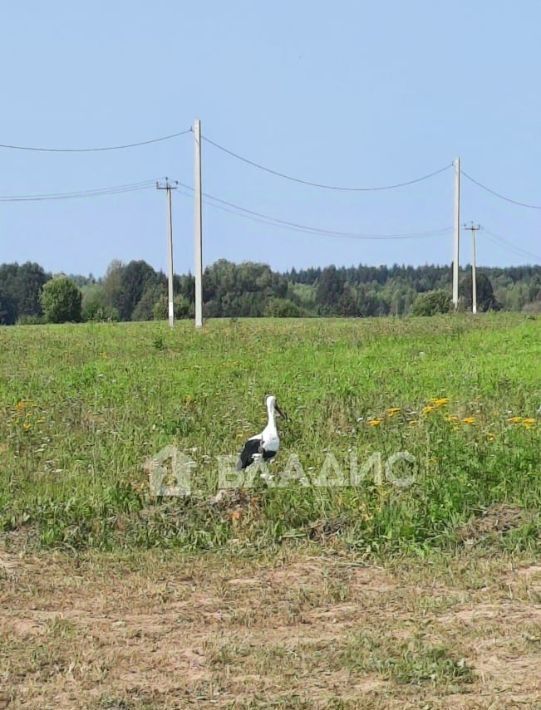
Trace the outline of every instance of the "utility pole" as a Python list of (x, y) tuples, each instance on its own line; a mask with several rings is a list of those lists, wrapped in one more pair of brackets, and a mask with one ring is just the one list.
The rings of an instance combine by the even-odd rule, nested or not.
[(476, 233), (481, 228), (479, 224), (474, 224), (472, 220), (469, 226), (464, 225), (464, 228), (471, 231), (472, 237), (472, 313), (477, 314), (477, 294), (476, 271)]
[(460, 159), (459, 157), (454, 160), (454, 234), (453, 257), (453, 293), (452, 298), (455, 310), (458, 308), (459, 298), (459, 271), (460, 249), (460, 182), (461, 176)]
[(197, 119), (193, 123), (194, 145), (194, 200), (194, 233), (195, 287), (195, 325), (197, 329), (203, 326), (202, 312), (202, 187), (201, 164), (201, 121)]
[(174, 181), (172, 185), (166, 176), (164, 184), (156, 183), (157, 190), (165, 190), (167, 195), (168, 211), (168, 321), (171, 328), (174, 326), (174, 303), (173, 280), (173, 234), (172, 211), (172, 206), (171, 191), (177, 189), (178, 181)]

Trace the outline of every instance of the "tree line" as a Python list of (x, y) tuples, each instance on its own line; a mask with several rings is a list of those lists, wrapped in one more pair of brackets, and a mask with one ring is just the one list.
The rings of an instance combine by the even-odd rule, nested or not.
[[(203, 281), (204, 316), (212, 318), (225, 317), (376, 316), (429, 315), (450, 310), (451, 269), (447, 266), (366, 266), (310, 268), (279, 273), (262, 263), (246, 262), (239, 264), (221, 259), (205, 269)], [(166, 319), (167, 315), (167, 283), (165, 275), (141, 259), (128, 262), (113, 261), (103, 277), (49, 274), (36, 262), (0, 264), (0, 324), (51, 322)], [(493, 309), (541, 312), (541, 266), (480, 268), (477, 275), (478, 309), (482, 311)], [(194, 278), (189, 274), (174, 276), (174, 308), (177, 319), (194, 317)], [(460, 308), (471, 309), (472, 286), (470, 269), (466, 266), (460, 273)]]

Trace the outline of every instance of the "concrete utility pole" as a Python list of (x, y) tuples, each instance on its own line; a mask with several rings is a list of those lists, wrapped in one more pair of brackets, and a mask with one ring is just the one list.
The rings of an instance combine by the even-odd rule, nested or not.
[(174, 181), (172, 185), (166, 176), (164, 184), (156, 183), (157, 190), (165, 190), (167, 195), (168, 211), (168, 315), (169, 325), (172, 329), (174, 325), (174, 303), (173, 280), (173, 235), (172, 212), (172, 208), (171, 191), (175, 189), (179, 181)]
[(459, 272), (460, 250), (460, 180), (461, 176), (460, 159), (459, 157), (454, 160), (454, 234), (453, 257), (453, 294), (452, 298), (455, 310), (458, 308), (459, 296)]
[(194, 145), (194, 196), (195, 200), (194, 205), (194, 244), (195, 276), (195, 324), (196, 328), (202, 327), (203, 323), (202, 314), (202, 187), (201, 164), (201, 121), (197, 119), (193, 123)]
[(472, 237), (472, 313), (475, 314), (477, 313), (477, 294), (476, 271), (476, 232), (480, 230), (480, 224), (475, 225), (472, 221), (469, 226), (464, 225), (465, 229), (471, 231)]

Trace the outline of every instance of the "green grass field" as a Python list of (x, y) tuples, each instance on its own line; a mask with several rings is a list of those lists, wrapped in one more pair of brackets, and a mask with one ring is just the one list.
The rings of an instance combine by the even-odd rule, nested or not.
[[(161, 323), (12, 327), (0, 329), (0, 708), (187, 708), (449, 708), (538, 707), (539, 697), (541, 567), (539, 561), (541, 482), (541, 318), (497, 314), (473, 319), (466, 316), (399, 320), (258, 320), (210, 322), (201, 333), (183, 322), (172, 332)], [(274, 392), (290, 419), (281, 423), (282, 447), (271, 469), (279, 482), (291, 456), (297, 455), (307, 479), (270, 487), (258, 479), (251, 488), (229, 492), (217, 503), (218, 455), (237, 454), (246, 437), (260, 430), (265, 420), (263, 397)], [(195, 461), (190, 498), (155, 497), (150, 489), (145, 461), (170, 444)], [(400, 450), (415, 457), (415, 465), (403, 463), (397, 474), (416, 478), (404, 488), (373, 466), (353, 485), (321, 485), (321, 466), (331, 452), (346, 475), (353, 455), (361, 466), (380, 453), (382, 464)]]
[[(500, 542), (510, 550), (539, 545), (541, 490), (541, 318), (496, 313), (474, 319), (466, 316), (419, 319), (212, 321), (200, 333), (184, 321), (171, 332), (164, 323), (96, 324), (0, 328), (0, 525), (8, 544), (69, 549), (100, 548), (178, 547), (189, 551), (210, 550), (259, 551), (298, 541), (325, 544), (329, 539), (363, 554), (420, 553), (462, 545), (471, 521), (497, 504), (519, 507), (520, 515)], [(265, 417), (263, 397), (272, 392), (289, 415), (289, 422), (281, 422), (282, 448), (272, 467), (278, 474), (295, 453), (312, 484), (269, 487), (261, 484), (221, 506), (208, 501), (217, 491), (217, 455), (236, 454), (247, 437), (262, 429)], [(415, 484), (403, 489), (371, 471), (357, 486), (315, 486), (327, 451), (347, 470), (353, 452), (361, 465), (379, 451), (384, 462), (397, 451), (407, 451), (416, 458)], [(172, 443), (196, 461), (191, 498), (154, 498), (150, 494), (144, 461)]]

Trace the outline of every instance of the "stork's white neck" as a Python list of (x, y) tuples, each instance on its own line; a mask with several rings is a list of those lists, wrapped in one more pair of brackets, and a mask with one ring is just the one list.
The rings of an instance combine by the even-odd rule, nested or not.
[(272, 402), (268, 402), (267, 405), (268, 420), (266, 429), (276, 431), (276, 419), (275, 410), (274, 406)]

